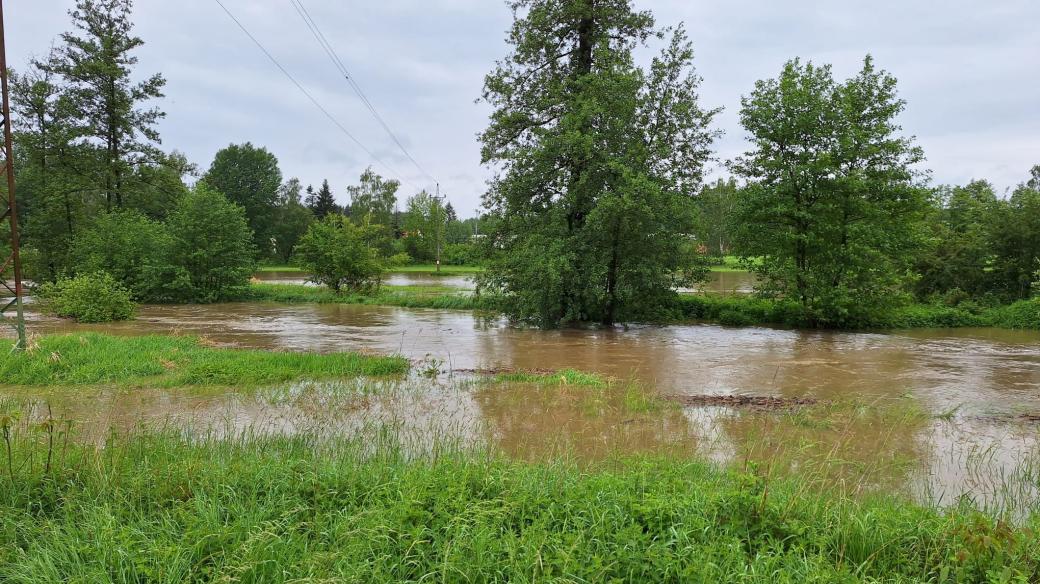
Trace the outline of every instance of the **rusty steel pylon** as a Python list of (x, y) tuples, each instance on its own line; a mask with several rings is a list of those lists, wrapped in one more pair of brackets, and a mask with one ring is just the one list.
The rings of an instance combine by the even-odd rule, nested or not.
[(0, 318), (5, 323), (13, 326), (17, 334), (17, 340), (14, 346), (14, 350), (24, 350), (27, 345), (22, 299), (23, 291), (20, 256), (14, 169), (13, 144), (10, 114), (8, 72), (6, 57), (6, 42), (4, 33), (3, 2), (0, 0), (0, 86), (2, 86), (2, 107), (3, 145), (0, 154), (3, 158), (0, 173), (6, 180), (6, 195), (0, 206), (0, 227), (5, 221), (9, 222), (9, 243), (10, 249), (0, 269), (0, 286), (12, 294), (12, 298), (0, 298)]

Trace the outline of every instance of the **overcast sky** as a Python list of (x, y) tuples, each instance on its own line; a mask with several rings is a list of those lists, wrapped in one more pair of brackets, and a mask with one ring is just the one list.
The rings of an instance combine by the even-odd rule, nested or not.
[[(726, 2), (681, 0), (635, 0), (636, 8), (653, 10), (660, 26), (685, 21), (694, 44), (703, 106), (725, 108), (716, 125), (726, 133), (716, 146), (721, 160), (743, 152), (746, 137), (738, 122), (739, 100), (758, 79), (776, 76), (785, 60), (795, 57), (833, 64), (838, 77), (853, 75), (866, 52), (899, 79), (901, 96), (909, 103), (901, 122), (907, 134), (917, 135), (936, 183), (962, 183), (976, 177), (990, 180), (1002, 191), (1024, 180), (1040, 156), (1040, 3), (1035, 0), (875, 0), (870, 2), (826, 0), (730, 0)], [(376, 162), (340, 132), (277, 70), (212, 0), (137, 0), (134, 31), (147, 42), (139, 51), (141, 75), (160, 72), (167, 78), (166, 97), (159, 105), (168, 113), (160, 128), (165, 149), (179, 149), (205, 170), (218, 148), (246, 141), (265, 146), (278, 157), (283, 174), (316, 185), (328, 177), (339, 200), (345, 202), (345, 189), (370, 163), (382, 174), (403, 178), (402, 199), (430, 182), (400, 153), (335, 70), (288, 0), (223, 0), (230, 10), (315, 97), (393, 171)], [(418, 162), (440, 181), (442, 189), (463, 216), (473, 215), (490, 171), (481, 167), (476, 134), (485, 126), (489, 109), (477, 99), (485, 73), (507, 52), (504, 38), (512, 16), (502, 0), (303, 0), (306, 6), (366, 94)], [(9, 64), (18, 70), (31, 55), (43, 55), (69, 25), (67, 13), (74, 0), (8, 0), (5, 4)]]

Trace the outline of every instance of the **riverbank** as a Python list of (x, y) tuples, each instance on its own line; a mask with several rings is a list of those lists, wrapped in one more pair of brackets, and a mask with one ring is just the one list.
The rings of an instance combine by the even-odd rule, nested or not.
[[(471, 310), (498, 312), (501, 307), (500, 300), (494, 296), (459, 293), (428, 293), (420, 287), (385, 287), (377, 294), (336, 293), (324, 288), (294, 284), (253, 283), (243, 300), (266, 302), (383, 305), (416, 308)], [(695, 321), (734, 326), (773, 325), (778, 326), (805, 327), (806, 323), (797, 306), (788, 303), (749, 296), (714, 294), (682, 294), (677, 296), (672, 306), (663, 308), (634, 320), (651, 324), (681, 323)], [(870, 322), (862, 323), (855, 328), (880, 330), (927, 328), (952, 328), (985, 327), (1040, 330), (1040, 298), (1002, 306), (969, 310), (962, 308), (920, 304), (909, 305), (874, 315)]]
[(229, 439), (188, 438), (176, 433), (147, 431), (109, 437), (103, 449), (48, 437), (46, 424), (29, 436), (12, 430), (0, 473), (0, 579), (6, 582), (108, 581), (348, 581), (387, 582), (436, 580), (577, 581), (831, 582), (842, 581), (1035, 581), (1040, 575), (1040, 539), (1036, 538), (1037, 520), (1016, 527), (974, 511), (968, 506), (944, 512), (888, 497), (853, 498), (836, 489), (819, 490), (807, 479), (773, 479), (752, 466), (742, 472), (695, 461), (653, 457), (625, 457), (587, 466), (564, 460), (529, 462), (509, 460), (491, 452), (444, 445), (418, 457), (389, 429), (378, 438), (239, 435)]
[[(873, 314), (865, 321), (857, 324), (854, 328), (880, 330), (924, 328), (957, 328), (984, 327), (1040, 330), (1040, 298), (994, 307), (977, 307), (972, 310), (938, 305), (912, 304)], [(800, 327), (805, 327), (804, 316), (796, 304), (747, 296), (734, 296), (703, 294), (691, 294), (678, 296), (673, 314), (667, 317), (679, 321), (695, 320), (713, 322), (729, 326), (773, 325)]]
[[(789, 407), (737, 408), (719, 422), (733, 434), (743, 425), (756, 429), (728, 458), (706, 463), (707, 444), (689, 432), (703, 412), (629, 381), (584, 371), (503, 369), (460, 371), (445, 378), (436, 362), (410, 370), (406, 359), (365, 354), (262, 351), (221, 347), (202, 339), (179, 336), (120, 337), (85, 332), (36, 338), (26, 355), (0, 348), (0, 379), (19, 384), (0, 404), (0, 582), (293, 580), (404, 581), (426, 578), (607, 581), (1034, 581), (1040, 574), (1040, 540), (1033, 471), (1003, 475), (1005, 494), (1022, 496), (1024, 505), (1000, 510), (968, 497), (932, 504), (915, 503), (880, 476), (904, 473), (915, 439), (937, 415), (921, 410), (913, 399), (788, 400)], [(66, 417), (59, 401), (81, 394), (104, 410), (145, 393), (144, 409), (165, 408), (201, 386), (224, 387), (228, 411), (181, 421), (125, 415), (129, 426), (111, 426), (108, 413), (94, 418), (100, 426), (81, 441), (91, 416)], [(449, 396), (473, 401), (488, 418), (470, 435)], [(653, 427), (669, 428), (670, 441), (646, 441)], [(229, 426), (248, 412), (256, 426)], [(865, 427), (884, 436), (871, 441)]]
[(109, 383), (146, 384), (152, 387), (176, 387), (192, 385), (216, 385), (246, 388), (304, 378), (319, 379), (398, 375), (406, 374), (410, 368), (408, 360), (401, 357), (364, 355), (356, 353), (315, 354), (311, 353), (263, 351), (225, 348), (206, 345), (205, 338), (161, 335), (124, 337), (93, 333), (72, 335), (48, 335), (34, 339), (29, 351), (11, 352), (9, 340), (0, 345), (0, 377), (5, 385), (48, 386)]

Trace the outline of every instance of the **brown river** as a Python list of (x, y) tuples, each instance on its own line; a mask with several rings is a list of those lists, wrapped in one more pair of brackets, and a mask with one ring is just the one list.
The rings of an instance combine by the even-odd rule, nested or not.
[[(505, 320), (481, 318), (468, 312), (345, 305), (238, 303), (194, 306), (143, 306), (135, 321), (87, 326), (29, 313), (32, 333), (96, 330), (115, 334), (184, 333), (235, 346), (302, 351), (364, 351), (402, 354), (418, 362), (417, 370), (438, 369), (439, 376), (382, 383), (380, 391), (360, 390), (357, 383), (304, 384), (250, 394), (115, 388), (63, 389), (32, 395), (100, 432), (148, 421), (241, 428), (259, 424), (282, 432), (307, 427), (355, 429), (374, 420), (389, 421), (415, 436), (451, 434), (466, 440), (489, 441), (514, 456), (534, 457), (561, 452), (597, 459), (615, 453), (681, 451), (724, 461), (752, 459), (802, 472), (818, 467), (823, 475), (837, 474), (841, 480), (907, 491), (920, 498), (948, 503), (965, 494), (985, 504), (1020, 509), (1036, 505), (1040, 476), (1040, 332), (981, 329), (895, 331), (886, 333), (829, 332), (691, 325), (544, 331), (510, 326)], [(641, 392), (670, 395), (746, 395), (823, 400), (821, 416), (789, 411), (763, 411), (730, 406), (642, 408)], [(619, 379), (616, 390), (481, 383), (465, 370), (496, 369), (579, 369)], [(465, 277), (436, 277), (436, 285), (464, 285)], [(391, 284), (418, 285), (423, 276), (408, 275)], [(8, 389), (23, 398), (26, 390)]]

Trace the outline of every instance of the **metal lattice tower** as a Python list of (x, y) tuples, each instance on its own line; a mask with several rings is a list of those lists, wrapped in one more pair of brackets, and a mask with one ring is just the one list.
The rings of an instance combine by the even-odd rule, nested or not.
[(0, 205), (0, 231), (6, 222), (9, 227), (6, 237), (9, 248), (0, 267), (0, 286), (14, 296), (0, 298), (0, 319), (15, 328), (17, 335), (16, 350), (24, 349), (27, 344), (22, 300), (23, 290), (20, 256), (14, 169), (13, 144), (10, 114), (8, 69), (7, 65), (3, 15), (3, 2), (0, 0), (0, 86), (2, 86), (2, 111), (0, 111), (0, 121), (3, 127), (3, 146), (0, 150), (0, 176), (6, 181), (6, 192)]

